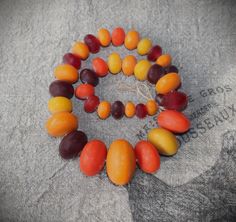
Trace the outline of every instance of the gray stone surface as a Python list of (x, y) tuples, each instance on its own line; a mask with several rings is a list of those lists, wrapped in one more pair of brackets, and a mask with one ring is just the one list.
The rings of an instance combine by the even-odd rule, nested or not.
[[(79, 1), (73, 0), (61, 1), (0, 1), (0, 95), (1, 99), (0, 114), (0, 221), (153, 221), (235, 221), (235, 179), (235, 122), (236, 50), (236, 2), (215, 0), (199, 1), (176, 0), (172, 1)], [(143, 37), (148, 37), (163, 47), (164, 51), (173, 55), (173, 63), (179, 67), (184, 89), (192, 98), (185, 113), (192, 119), (192, 128), (189, 133), (178, 137), (182, 145), (177, 155), (170, 158), (162, 157), (161, 169), (154, 175), (146, 175), (138, 170), (131, 184), (126, 187), (116, 187), (109, 182), (105, 173), (88, 179), (79, 172), (77, 161), (62, 161), (58, 155), (58, 146), (60, 139), (51, 138), (45, 133), (44, 124), (49, 115), (46, 104), (49, 98), (48, 87), (53, 78), (53, 69), (61, 60), (62, 55), (69, 50), (74, 40), (81, 39), (88, 33), (96, 33), (98, 28), (104, 27), (110, 30), (119, 25), (128, 30), (133, 27), (137, 29)], [(80, 128), (86, 132), (90, 138), (99, 138), (105, 141), (107, 145), (116, 138), (124, 138), (134, 144), (141, 138), (146, 139), (146, 130), (157, 125), (152, 117), (138, 122), (136, 118), (116, 121), (111, 118), (106, 121), (99, 120), (95, 114), (87, 114), (83, 112), (82, 103), (73, 99), (75, 113), (79, 116)], [(135, 80), (121, 75), (113, 76), (102, 79), (97, 91), (101, 98), (112, 101), (119, 99), (125, 102), (131, 99), (136, 103), (146, 101), (135, 93)], [(128, 52), (124, 47), (118, 48), (110, 47), (101, 51), (99, 55), (105, 58), (113, 51), (118, 51), (123, 56), (134, 52)], [(83, 67), (91, 67), (91, 59), (94, 55), (83, 63)], [(148, 84), (150, 92), (154, 95), (154, 89)], [(129, 90), (122, 89), (125, 83)]]

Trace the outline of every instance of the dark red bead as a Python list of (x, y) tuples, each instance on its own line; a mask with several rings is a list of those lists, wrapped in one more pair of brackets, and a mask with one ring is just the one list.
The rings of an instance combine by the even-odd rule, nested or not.
[(162, 48), (158, 45), (154, 45), (156, 46), (153, 46), (147, 56), (147, 58), (150, 62), (151, 61), (155, 62), (159, 56), (160, 57), (162, 54)]
[(153, 64), (150, 68), (148, 72), (147, 78), (150, 83), (155, 84), (156, 84), (159, 79), (163, 76), (165, 75), (165, 69), (159, 65), (157, 64)]
[(83, 69), (80, 73), (80, 79), (82, 83), (87, 83), (93, 85), (94, 87), (98, 85), (99, 81), (99, 79), (95, 72), (93, 70), (89, 69)]
[(94, 95), (91, 96), (90, 95), (84, 103), (84, 110), (89, 113), (91, 113), (95, 111), (96, 111), (97, 108), (100, 102), (99, 97), (98, 97)]
[(147, 115), (147, 109), (145, 105), (141, 103), (139, 104), (137, 104), (136, 107), (136, 116), (141, 119), (145, 118)]
[(69, 159), (74, 158), (79, 155), (79, 154), (82, 150), (86, 144), (88, 140), (86, 135), (84, 132), (80, 131), (73, 131), (65, 136), (62, 140), (59, 146), (59, 150), (60, 156), (64, 159)]
[(63, 58), (63, 63), (69, 64), (73, 66), (77, 69), (80, 69), (81, 65), (81, 61), (79, 57), (71, 53), (68, 53), (64, 55)]
[(112, 105), (111, 109), (111, 113), (114, 119), (120, 119), (124, 116), (125, 110), (124, 104), (120, 101), (115, 101)]
[(90, 34), (89, 34), (85, 36), (84, 41), (88, 47), (90, 52), (93, 53), (98, 53), (100, 50), (100, 42), (94, 35)]
[(166, 75), (168, 73), (179, 73), (179, 71), (177, 67), (173, 65), (170, 66), (166, 68), (165, 67), (165, 71)]
[(71, 99), (73, 97), (74, 93), (74, 89), (72, 85), (66, 82), (59, 80), (55, 80), (57, 81), (52, 82), (49, 87), (49, 91), (52, 96), (55, 97), (60, 96), (65, 97)]

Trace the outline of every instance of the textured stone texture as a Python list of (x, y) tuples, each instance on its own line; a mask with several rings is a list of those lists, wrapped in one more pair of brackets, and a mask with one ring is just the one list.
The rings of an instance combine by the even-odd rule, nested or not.
[[(235, 119), (236, 51), (236, 4), (234, 0), (198, 1), (179, 0), (169, 1), (78, 1), (74, 0), (60, 1), (7, 1), (0, 1), (0, 95), (1, 99), (0, 116), (0, 221), (166, 221), (233, 221), (235, 213), (235, 127), (236, 123)], [(53, 68), (60, 62), (63, 54), (69, 50), (74, 40), (81, 39), (88, 33), (94, 33), (102, 26), (111, 30), (120, 24), (127, 30), (134, 27), (144, 36), (150, 37), (154, 43), (160, 44), (165, 51), (173, 55), (173, 63), (179, 67), (183, 82), (183, 88), (195, 101), (190, 103), (186, 112), (192, 119), (192, 131), (186, 135), (179, 138), (182, 145), (177, 155), (171, 158), (162, 158), (161, 170), (154, 175), (146, 175), (138, 170), (131, 184), (126, 187), (116, 187), (109, 182), (104, 171), (101, 175), (88, 179), (80, 173), (76, 161), (63, 162), (58, 155), (58, 146), (60, 139), (52, 139), (44, 132), (44, 123), (49, 115), (46, 106), (49, 96), (48, 87), (53, 78)], [(88, 133), (89, 138), (100, 138), (108, 144), (114, 139), (124, 137), (134, 144), (140, 139), (136, 134), (141, 130), (143, 134), (140, 138), (146, 138), (146, 130), (156, 124), (153, 118), (140, 121), (136, 119), (116, 121), (111, 118), (106, 121), (100, 121), (95, 114), (87, 114), (83, 112), (81, 102), (74, 100), (74, 111), (80, 118), (80, 128)], [(102, 99), (126, 101), (132, 99), (135, 103), (146, 101), (135, 93), (135, 80), (121, 75), (105, 77), (96, 90)], [(123, 47), (119, 48), (109, 47), (98, 54), (105, 58), (113, 51), (119, 51), (123, 56), (130, 53)], [(82, 66), (90, 67), (92, 55)], [(154, 96), (153, 87), (148, 86)], [(124, 90), (124, 83), (129, 89)]]

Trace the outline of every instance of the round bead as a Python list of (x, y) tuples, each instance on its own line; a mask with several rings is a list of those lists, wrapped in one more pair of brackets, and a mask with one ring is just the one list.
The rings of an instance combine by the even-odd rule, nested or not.
[(147, 75), (150, 67), (151, 67), (151, 63), (149, 61), (145, 60), (140, 60), (135, 66), (134, 70), (134, 74), (136, 78), (137, 79), (141, 81), (143, 81), (147, 79)]
[(128, 103), (125, 105), (125, 113), (126, 117), (130, 118), (134, 116), (136, 111), (134, 103), (130, 102), (126, 102)]
[(60, 96), (65, 97), (71, 99), (73, 97), (74, 93), (74, 89), (72, 85), (66, 82), (58, 80), (57, 80), (53, 82), (52, 82), (49, 87), (49, 91), (50, 93), (53, 97)]
[(49, 110), (52, 114), (62, 112), (71, 112), (72, 110), (72, 104), (71, 100), (65, 97), (54, 97), (50, 99), (48, 103), (48, 108)]
[(86, 135), (84, 132), (80, 131), (73, 131), (65, 136), (62, 140), (59, 146), (59, 150), (60, 156), (64, 159), (71, 159), (77, 157), (82, 150), (86, 144), (88, 140)]
[(77, 70), (74, 66), (67, 64), (61, 64), (57, 66), (54, 70), (54, 74), (57, 79), (60, 80), (73, 84), (73, 83), (77, 82), (77, 81), (79, 77)]
[(80, 84), (80, 86), (79, 84), (75, 90), (75, 96), (79, 99), (83, 100), (87, 99), (90, 96), (94, 95), (95, 91), (93, 86), (89, 84)]
[(92, 65), (93, 69), (99, 77), (103, 77), (107, 75), (108, 73), (108, 66), (106, 62), (101, 58), (97, 57), (98, 58), (94, 58), (92, 61)]
[(159, 57), (162, 55), (162, 48), (158, 45), (156, 45), (152, 47), (147, 56), (147, 59), (150, 61), (155, 62), (158, 58)]
[(80, 79), (82, 83), (87, 83), (94, 86), (94, 87), (98, 85), (99, 81), (99, 79), (94, 71), (89, 69), (83, 69), (80, 73)]
[(111, 109), (111, 105), (110, 103), (106, 101), (102, 101), (98, 106), (97, 113), (100, 119), (107, 119), (110, 115)]
[(114, 52), (115, 53), (111, 53), (108, 58), (108, 66), (109, 70), (112, 74), (116, 74), (120, 72), (122, 67), (122, 61), (119, 54)]
[(125, 35), (124, 29), (120, 27), (115, 28), (112, 32), (112, 44), (115, 46), (120, 46), (124, 43)]
[(124, 115), (125, 108), (122, 102), (120, 101), (116, 101), (112, 104), (111, 111), (113, 118), (117, 119), (121, 119)]
[(137, 50), (140, 55), (144, 55), (148, 54), (148, 53), (150, 50), (152, 46), (152, 41), (150, 39), (146, 38), (145, 38), (141, 40), (140, 40), (137, 47)]
[(108, 30), (103, 28), (101, 28), (98, 32), (98, 40), (99, 40), (101, 45), (104, 47), (108, 46), (110, 44), (111, 40), (111, 36)]
[(147, 109), (145, 105), (140, 103), (141, 104), (137, 104), (136, 107), (136, 116), (141, 119), (145, 118), (147, 115)]
[(90, 52), (93, 53), (98, 53), (100, 50), (100, 43), (98, 39), (93, 35), (91, 34), (89, 34), (85, 36), (84, 41), (85, 43), (88, 47)]
[(128, 76), (133, 75), (135, 66), (137, 62), (136, 58), (132, 55), (129, 55), (125, 57), (122, 62), (122, 70), (124, 74), (124, 75)]
[(87, 59), (89, 55), (89, 49), (87, 45), (85, 43), (81, 42), (75, 42), (71, 50), (73, 54), (74, 54), (78, 56), (83, 60)]
[(63, 63), (69, 64), (73, 66), (77, 69), (80, 69), (81, 65), (81, 61), (79, 57), (71, 53), (68, 53), (64, 55), (63, 58)]
[(165, 69), (159, 65), (157, 64), (153, 64), (150, 68), (148, 72), (147, 78), (150, 83), (155, 84), (156, 84), (159, 79), (163, 76), (165, 75)]
[(161, 55), (156, 61), (157, 64), (163, 67), (167, 67), (171, 65), (171, 61), (172, 59), (170, 55), (168, 54), (163, 54), (165, 55)]
[(133, 30), (132, 30), (130, 31), (129, 31), (125, 37), (125, 41), (124, 43), (125, 47), (129, 50), (133, 50), (133, 49), (137, 48), (137, 47), (139, 40), (139, 33), (137, 31)]

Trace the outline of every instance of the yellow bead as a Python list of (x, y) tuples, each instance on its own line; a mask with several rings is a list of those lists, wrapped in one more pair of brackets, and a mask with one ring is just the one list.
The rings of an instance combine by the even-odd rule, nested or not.
[(71, 100), (67, 99), (69, 98), (63, 97), (54, 97), (50, 99), (48, 103), (48, 107), (49, 111), (53, 114), (61, 112), (71, 112), (72, 110), (72, 104)]
[(152, 46), (152, 41), (150, 39), (146, 38), (145, 38), (141, 40), (140, 40), (137, 47), (137, 50), (140, 55), (144, 55), (148, 54), (148, 53), (150, 50)]
[(150, 67), (151, 67), (151, 63), (149, 61), (145, 60), (140, 60), (136, 65), (134, 69), (134, 74), (137, 79), (141, 81), (145, 80), (147, 79), (147, 75)]
[(112, 74), (116, 74), (120, 72), (122, 67), (122, 62), (121, 58), (119, 54), (114, 52), (115, 53), (111, 53), (108, 58), (108, 66), (109, 70)]

